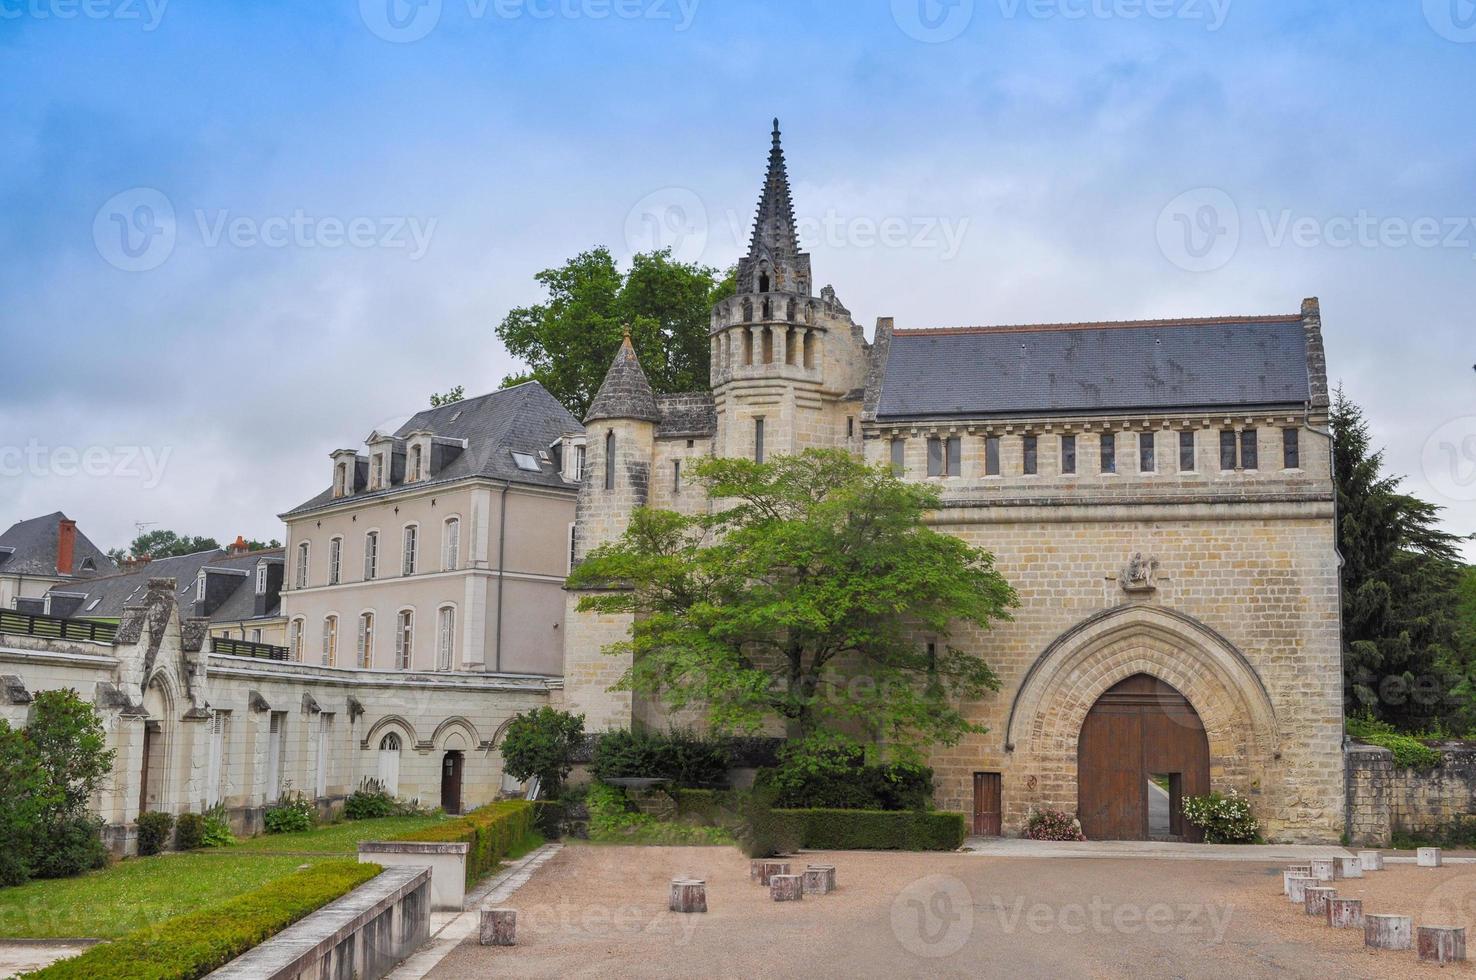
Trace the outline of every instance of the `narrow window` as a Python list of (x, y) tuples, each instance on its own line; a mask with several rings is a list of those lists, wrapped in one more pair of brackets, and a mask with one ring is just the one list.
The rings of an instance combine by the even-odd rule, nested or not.
[(927, 442), (927, 476), (932, 477), (938, 477), (944, 475), (943, 449), (942, 441), (936, 437), (930, 437)]
[(890, 450), (891, 470), (894, 477), (902, 477), (905, 472), (904, 456), (905, 452), (905, 442), (900, 438), (893, 438), (890, 442)]
[(1156, 463), (1155, 444), (1156, 434), (1152, 432), (1140, 432), (1138, 436), (1139, 442), (1139, 464), (1141, 473), (1151, 473), (1156, 471)]
[(1036, 435), (1031, 434), (1023, 436), (1023, 474), (1028, 475), (1036, 475), (1038, 471), (1038, 439)]
[(985, 440), (985, 472), (987, 476), (999, 476), (1001, 471), (1000, 456), (1000, 436), (987, 436)]
[(336, 537), (330, 540), (330, 552), (329, 556), (330, 562), (328, 584), (335, 585), (340, 583), (342, 548), (342, 539)]
[(854, 417), (850, 417), (848, 416), (846, 420), (846, 436), (848, 440), (854, 438)]
[(763, 463), (765, 458), (765, 448), (764, 444), (765, 428), (765, 420), (761, 417), (755, 419), (754, 432), (754, 457), (756, 462)]
[(1061, 436), (1061, 472), (1066, 475), (1074, 475), (1077, 471), (1077, 465), (1076, 454), (1077, 450), (1076, 437), (1073, 433)]
[(576, 545), (576, 523), (572, 522), (568, 524), (567, 535), (567, 571), (571, 573), (575, 563)]
[(195, 601), (201, 603), (205, 602), (206, 594), (207, 575), (205, 571), (201, 570), (197, 576)]
[(1241, 439), (1241, 467), (1245, 470), (1258, 470), (1258, 429), (1245, 429), (1240, 433)]
[(1195, 433), (1191, 430), (1179, 432), (1179, 468), (1181, 472), (1190, 473), (1196, 471), (1196, 450)]
[(950, 437), (946, 444), (946, 463), (948, 476), (961, 476), (961, 437)]
[(384, 467), (382, 454), (377, 453), (372, 456), (372, 466), (371, 489), (380, 489), (383, 485), (383, 473)]
[(302, 542), (298, 548), (296, 578), (296, 588), (303, 589), (308, 587), (310, 542)]
[(443, 541), (443, 571), (454, 571), (459, 566), (459, 518), (453, 517), (448, 519), (444, 522)]
[(304, 629), (304, 622), (301, 618), (293, 621), (289, 636), (289, 649), (292, 662), (302, 662), (302, 649)]
[(672, 492), (679, 495), (681, 491), (681, 459), (673, 460), (672, 481)]
[(417, 551), (418, 527), (412, 524), (406, 526), (403, 530), (402, 561), (402, 575), (409, 576), (415, 574), (417, 562)]
[(574, 447), (573, 458), (573, 477), (574, 481), (582, 481), (585, 461), (586, 457), (586, 447), (582, 445), (578, 445)]
[(752, 366), (754, 350), (752, 331), (746, 328), (743, 331), (743, 362), (744, 366)]
[(359, 619), (357, 645), (357, 662), (359, 667), (363, 669), (371, 669), (373, 664), (374, 626), (374, 614), (366, 612), (362, 614)]
[(806, 330), (803, 342), (803, 355), (804, 367), (811, 369), (815, 368), (815, 340), (813, 332)]
[(262, 595), (266, 594), (267, 576), (268, 570), (266, 562), (259, 562), (256, 568), (255, 587), (255, 594)]
[(337, 617), (331, 615), (324, 618), (321, 665), (331, 667), (336, 665), (337, 623)]
[(455, 608), (450, 606), (439, 609), (438, 632), (437, 636), (438, 670), (451, 670), (454, 647), (455, 617)]
[(256, 643), (262, 643), (262, 629), (258, 628), (253, 628), (252, 633), (251, 642)]
[(1237, 434), (1231, 430), (1221, 430), (1220, 435), (1220, 467), (1222, 471), (1232, 471), (1236, 469), (1237, 463)]
[(1289, 470), (1300, 469), (1300, 461), (1299, 428), (1284, 428), (1283, 433), (1283, 446), (1284, 468)]
[(413, 610), (404, 610), (399, 613), (396, 632), (396, 664), (399, 670), (410, 670), (413, 652)]
[(364, 574), (365, 581), (373, 581), (377, 576), (377, 557), (379, 533), (375, 531), (369, 531), (365, 537)]
[(613, 431), (608, 431), (605, 438), (604, 481), (604, 489), (613, 491), (615, 483), (615, 459), (616, 439)]
[(410, 470), (409, 481), (417, 481), (421, 479), (422, 446), (417, 445), (411, 447), (410, 454)]
[(1116, 433), (1103, 433), (1100, 438), (1100, 448), (1101, 472), (1105, 474), (1116, 473), (1116, 459), (1115, 455), (1116, 443)]

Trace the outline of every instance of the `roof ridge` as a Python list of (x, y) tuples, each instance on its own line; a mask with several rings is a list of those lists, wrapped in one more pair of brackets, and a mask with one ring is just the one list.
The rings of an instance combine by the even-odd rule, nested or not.
[(1286, 314), (1242, 315), (1106, 321), (1091, 321), (1029, 324), (962, 326), (954, 327), (897, 328), (894, 332), (894, 337), (898, 335), (910, 336), (1019, 333), (1078, 330), (1123, 329), (1175, 326), (1199, 326), (1284, 323), (1301, 323), (1302, 317), (1300, 313)]

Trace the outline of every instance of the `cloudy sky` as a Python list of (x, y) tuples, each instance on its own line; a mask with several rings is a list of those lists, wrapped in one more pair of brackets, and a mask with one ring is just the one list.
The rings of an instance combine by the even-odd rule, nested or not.
[(1470, 0), (788, 0), (767, 4), (714, 0), (0, 0), (0, 54), (8, 79), (0, 110), (0, 524), (63, 508), (103, 547), (125, 544), (140, 521), (219, 538), (282, 536), (276, 516), (328, 484), (330, 452), (424, 406), (430, 393), (459, 383), (480, 394), (516, 368), (492, 332), (508, 308), (538, 300), (533, 274), (597, 243), (623, 257), (659, 244), (719, 267), (738, 256), (762, 177), (772, 116), (781, 116), (802, 231), (816, 270), (864, 324), (892, 315), (902, 327), (1295, 311), (1305, 295), (1321, 297), (1332, 377), (1366, 408), (1392, 468), (1445, 507), (1451, 530), (1476, 531), (1476, 99), (1476, 5)]

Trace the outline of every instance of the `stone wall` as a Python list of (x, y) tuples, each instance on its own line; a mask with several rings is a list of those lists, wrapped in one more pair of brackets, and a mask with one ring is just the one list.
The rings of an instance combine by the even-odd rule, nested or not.
[(1346, 754), (1347, 808), (1347, 834), (1353, 844), (1387, 846), (1394, 832), (1419, 837), (1438, 837), (1445, 829), (1476, 814), (1476, 742), (1447, 742), (1438, 746), (1442, 753), (1441, 766), (1426, 770), (1398, 767), (1390, 750), (1359, 743), (1350, 744)]

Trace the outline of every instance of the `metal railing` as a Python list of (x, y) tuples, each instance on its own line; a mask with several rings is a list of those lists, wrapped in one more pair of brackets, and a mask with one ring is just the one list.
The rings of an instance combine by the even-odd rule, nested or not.
[(112, 642), (118, 628), (116, 624), (89, 620), (59, 618), (44, 615), (23, 613), (10, 610), (0, 610), (0, 634), (24, 635), (37, 637), (100, 642)]
[(226, 655), (285, 661), (289, 660), (289, 651), (287, 647), (220, 637), (211, 637), (211, 652)]

